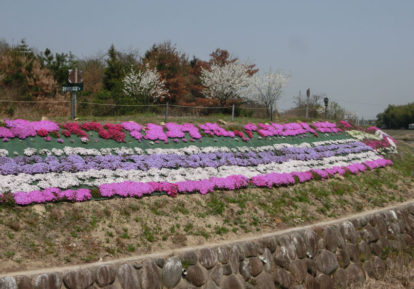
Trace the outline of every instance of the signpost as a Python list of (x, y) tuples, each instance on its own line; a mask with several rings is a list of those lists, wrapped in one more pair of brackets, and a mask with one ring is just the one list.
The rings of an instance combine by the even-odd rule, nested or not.
[(306, 92), (307, 99), (306, 100), (306, 104), (305, 119), (308, 119), (309, 117), (309, 104), (310, 92), (310, 88), (308, 88)]
[(68, 72), (68, 83), (62, 87), (62, 91), (65, 92), (71, 92), (71, 117), (73, 121), (76, 117), (76, 109), (77, 95), (76, 93), (83, 90), (83, 84), (82, 71), (81, 71), (76, 68), (74, 69), (70, 69)]
[(328, 97), (326, 97), (324, 98), (325, 110), (325, 119), (328, 119), (328, 105), (329, 101)]

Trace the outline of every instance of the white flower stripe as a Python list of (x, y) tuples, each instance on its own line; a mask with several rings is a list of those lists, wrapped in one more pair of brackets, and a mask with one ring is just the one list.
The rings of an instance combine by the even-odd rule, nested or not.
[(24, 174), (0, 176), (0, 193), (21, 191), (26, 192), (53, 187), (57, 187), (63, 189), (80, 186), (98, 186), (102, 184), (123, 182), (124, 181), (149, 182), (168, 182), (173, 183), (188, 180), (200, 180), (207, 179), (211, 177), (226, 177), (232, 175), (242, 175), (248, 178), (261, 174), (276, 172), (280, 173), (301, 172), (308, 171), (314, 169), (325, 169), (337, 166), (346, 166), (355, 163), (360, 163), (375, 160), (381, 158), (375, 152), (370, 151), (361, 153), (351, 154), (344, 156), (335, 156), (319, 160), (301, 161), (295, 160), (282, 163), (272, 163), (260, 165), (253, 167), (231, 166), (224, 166), (217, 168), (208, 167), (204, 168), (155, 169), (151, 169), (147, 171), (135, 170), (92, 170), (70, 173), (72, 172), (37, 174)]
[[(194, 145), (191, 145), (187, 147), (174, 149), (162, 148), (146, 149), (144, 150), (138, 147), (131, 148), (125, 147), (113, 148), (91, 149), (80, 147), (69, 147), (67, 146), (62, 149), (44, 149), (26, 148), (23, 153), (27, 156), (31, 156), (36, 154), (47, 155), (54, 155), (58, 156), (67, 155), (71, 155), (92, 156), (114, 154), (121, 155), (144, 154), (175, 154), (186, 155), (202, 153), (223, 152), (248, 152), (250, 151), (257, 152), (277, 150), (290, 147), (313, 147), (332, 144), (343, 144), (357, 141), (355, 139), (349, 138), (347, 139), (335, 140), (331, 140), (309, 143), (294, 144), (282, 143), (271, 145), (255, 147), (248, 146), (232, 147), (234, 148), (224, 147), (217, 147), (213, 146), (203, 147), (198, 147)], [(2, 151), (0, 151), (1, 156)]]

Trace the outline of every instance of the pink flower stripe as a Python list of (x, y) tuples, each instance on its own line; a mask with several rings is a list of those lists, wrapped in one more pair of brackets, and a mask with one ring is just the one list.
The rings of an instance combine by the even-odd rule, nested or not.
[[(95, 130), (102, 139), (112, 139), (118, 142), (124, 142), (125, 135), (125, 131), (129, 132), (132, 137), (140, 141), (142, 138), (153, 141), (161, 141), (168, 142), (169, 138), (176, 140), (187, 141), (186, 134), (188, 133), (192, 140), (202, 138), (199, 129), (201, 129), (206, 135), (222, 137), (232, 137), (239, 136), (245, 141), (249, 141), (253, 136), (252, 132), (257, 132), (261, 137), (282, 136), (296, 136), (309, 133), (317, 135), (317, 132), (328, 133), (337, 133), (342, 131), (334, 123), (326, 122), (318, 122), (311, 124), (300, 122), (296, 123), (278, 124), (277, 123), (265, 124), (260, 123), (257, 125), (251, 123), (244, 125), (244, 131), (230, 131), (223, 128), (216, 123), (208, 123), (202, 124), (198, 127), (190, 123), (180, 124), (172, 123), (168, 123), (163, 126), (150, 123), (146, 124), (145, 126), (132, 121), (127, 121), (120, 124), (114, 124), (108, 123), (104, 125), (96, 122), (79, 123), (75, 122), (70, 122), (62, 124), (60, 133), (67, 137), (75, 136), (88, 138), (87, 131)], [(17, 137), (22, 139), (38, 135), (42, 137), (48, 136), (50, 132), (55, 132), (59, 133), (59, 124), (46, 120), (33, 122), (21, 119), (11, 120), (6, 119), (5, 122), (6, 127), (0, 127), (0, 138), (7, 140)], [(244, 133), (249, 136), (245, 138)]]
[(132, 137), (140, 141), (142, 141), (141, 140), (143, 136), (141, 133), (143, 126), (137, 123), (132, 121), (127, 121), (129, 122), (122, 122), (121, 125), (124, 129), (130, 132), (131, 137)]
[(38, 130), (42, 130), (47, 132), (58, 131), (60, 127), (55, 123), (51, 121), (46, 120), (30, 122), (31, 121), (21, 119), (11, 120), (5, 119), (5, 123), (7, 127), (0, 130), (0, 137), (4, 137), (9, 138), (17, 137), (21, 139), (26, 139), (24, 138), (36, 136)]
[(385, 135), (384, 135), (382, 140), (376, 140), (368, 139), (364, 139), (363, 142), (364, 143), (369, 146), (375, 150), (377, 150), (381, 148), (386, 148), (391, 146), (391, 145), (388, 139), (390, 139), (394, 141), (395, 142), (393, 139)]
[(331, 123), (326, 121), (327, 122), (316, 122), (311, 125), (317, 129), (315, 130), (323, 133), (335, 133), (342, 132), (342, 130), (338, 128), (337, 128), (335, 123)]
[(311, 128), (309, 124), (300, 122), (302, 123), (294, 123), (280, 124), (274, 123), (270, 124), (265, 124), (259, 123), (255, 130), (255, 126), (251, 124), (245, 125), (245, 129), (248, 131), (258, 130), (257, 131), (260, 135), (264, 137), (273, 136), (296, 136), (304, 134), (308, 132), (317, 135), (316, 131)]
[(346, 129), (351, 129), (352, 127), (352, 125), (346, 121), (342, 120), (338, 122)]
[(199, 139), (203, 136), (199, 133), (198, 127), (197, 129), (194, 124), (188, 123), (182, 124), (182, 125), (174, 123), (166, 123), (165, 126), (168, 130), (166, 134), (169, 138), (183, 138), (186, 136), (185, 133), (188, 132), (192, 139)]
[(150, 123), (148, 123), (145, 128), (146, 134), (145, 133), (144, 139), (155, 141), (156, 140), (161, 140), (165, 142), (167, 142), (168, 138), (166, 134), (164, 133), (163, 128), (162, 126)]
[[(127, 197), (141, 197), (145, 195), (149, 195), (155, 192), (164, 192), (173, 197), (180, 193), (186, 193), (199, 192), (204, 195), (217, 189), (233, 190), (247, 187), (251, 185), (271, 188), (275, 186), (292, 185), (298, 182), (301, 183), (314, 179), (316, 175), (322, 178), (328, 178), (337, 174), (343, 175), (347, 172), (357, 174), (364, 171), (368, 168), (373, 169), (392, 165), (392, 161), (381, 158), (373, 161), (368, 161), (361, 163), (356, 163), (342, 167), (334, 167), (323, 170), (312, 170), (304, 172), (280, 173), (270, 173), (256, 176), (249, 179), (242, 175), (234, 175), (223, 178), (217, 178), (213, 177), (208, 179), (196, 181), (185, 181), (174, 183), (160, 182), (162, 183), (150, 182), (137, 182), (127, 181), (119, 183), (103, 184), (99, 188), (101, 196), (109, 198), (114, 196)], [(63, 191), (57, 188), (49, 188), (42, 191), (22, 192), (18, 192), (14, 193), (14, 197), (15, 203), (21, 205), (67, 200), (80, 202), (90, 200), (92, 196), (89, 189), (69, 190)]]
[(216, 123), (211, 123), (207, 122), (206, 124), (199, 125), (199, 126), (204, 132), (205, 133), (212, 136), (216, 135), (216, 136), (235, 137), (235, 136), (234, 132), (225, 130), (225, 129), (221, 127)]
[(58, 201), (66, 200), (80, 202), (90, 200), (92, 196), (89, 189), (69, 190), (61, 190), (58, 188), (48, 188), (41, 191), (35, 190), (37, 191), (25, 192), (17, 192), (13, 194), (14, 198), (16, 204), (21, 205), (26, 205), (36, 203), (42, 203)]

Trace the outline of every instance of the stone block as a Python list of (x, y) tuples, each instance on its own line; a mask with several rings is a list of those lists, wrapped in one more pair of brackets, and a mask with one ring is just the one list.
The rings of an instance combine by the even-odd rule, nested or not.
[(193, 265), (197, 264), (198, 260), (198, 258), (196, 254), (192, 251), (188, 251), (184, 253), (179, 257), (182, 263), (189, 265)]
[(231, 253), (231, 248), (227, 246), (222, 246), (217, 249), (217, 251), (218, 261), (223, 264), (227, 264), (229, 261)]
[(17, 289), (17, 283), (14, 277), (7, 276), (5, 277), (0, 278), (0, 289)]
[(335, 226), (329, 226), (324, 229), (323, 234), (323, 238), (325, 245), (326, 249), (332, 252), (336, 252), (336, 251), (338, 247), (343, 248), (344, 246), (344, 240), (341, 233), (340, 233), (338, 228)]
[(382, 214), (375, 214), (371, 220), (370, 222), (372, 226), (376, 228), (380, 236), (386, 236), (388, 232), (386, 223), (385, 222), (384, 215)]
[(227, 276), (232, 274), (232, 269), (230, 264), (226, 264), (224, 265), (223, 266), (223, 274)]
[(252, 276), (255, 277), (260, 274), (263, 270), (263, 264), (260, 258), (256, 257), (253, 257), (249, 259), (249, 270)]
[(240, 266), (239, 271), (240, 273), (246, 281), (250, 279), (251, 277), (251, 275), (249, 265), (249, 261), (250, 260), (246, 259), (241, 262), (240, 261)]
[(287, 271), (283, 269), (279, 268), (274, 271), (273, 276), (274, 280), (280, 287), (285, 288), (289, 288), (292, 282), (291, 274)]
[(373, 278), (378, 280), (383, 278), (385, 273), (386, 267), (386, 265), (384, 261), (380, 258), (376, 256), (374, 256), (374, 257), (363, 264), (363, 269), (365, 270), (369, 277)]
[(101, 287), (103, 287), (113, 283), (115, 281), (116, 273), (116, 272), (112, 266), (106, 265), (101, 265), (103, 266), (99, 266), (96, 271), (96, 283)]
[(41, 274), (34, 279), (34, 287), (37, 289), (59, 289), (62, 285), (62, 280), (59, 273), (54, 272), (52, 273)]
[(311, 275), (307, 275), (305, 278), (305, 288), (308, 289), (320, 289), (319, 284), (316, 279), (312, 276)]
[(141, 285), (142, 289), (160, 289), (162, 288), (161, 275), (159, 267), (153, 261), (149, 260), (148, 260), (143, 263), (143, 268), (141, 272), (140, 273), (140, 277)]
[(312, 259), (305, 259), (307, 268), (307, 272), (311, 275), (315, 277), (316, 277), (317, 271), (317, 267), (316, 262)]
[(226, 289), (244, 289), (245, 287), (240, 279), (234, 275), (229, 275), (231, 276), (226, 277), (223, 282), (221, 287), (219, 288)]
[(137, 271), (129, 264), (122, 264), (118, 269), (118, 280), (120, 284), (123, 289), (141, 289), (140, 283), (138, 277)]
[(379, 239), (379, 235), (376, 229), (370, 224), (369, 224), (359, 233), (361, 234), (361, 238), (369, 243), (377, 241)]
[(292, 261), (289, 266), (289, 270), (291, 274), (292, 280), (298, 283), (302, 283), (307, 274), (307, 267), (306, 260), (302, 259), (299, 259)]
[(214, 281), (214, 283), (218, 286), (220, 286), (223, 276), (223, 267), (220, 265), (218, 265), (211, 269), (209, 276), (209, 279)]
[(350, 263), (350, 257), (348, 251), (345, 246), (345, 248), (343, 249), (339, 249), (336, 254), (337, 256), (338, 262), (341, 267), (346, 268)]
[(203, 267), (197, 264), (191, 266), (187, 269), (187, 273), (185, 277), (190, 283), (198, 287), (204, 285), (207, 281), (208, 274), (207, 270)]
[(296, 256), (301, 259), (305, 258), (306, 256), (306, 247), (304, 238), (298, 233), (297, 233), (292, 236), (292, 242), (296, 249)]
[(365, 281), (365, 273), (359, 264), (351, 263), (345, 270), (347, 282), (346, 284), (351, 287), (362, 286)]
[(262, 273), (264, 274), (260, 274), (256, 279), (256, 288), (265, 289), (276, 289), (272, 276), (268, 273)]
[(278, 247), (277, 247), (275, 252), (274, 255), (274, 262), (278, 265), (284, 268), (288, 268), (290, 261), (290, 259), (288, 255), (288, 251), (285, 246), (280, 246)]
[(20, 289), (33, 289), (32, 282), (31, 278), (30, 278), (26, 276), (20, 276), (16, 277), (17, 284), (17, 288)]
[(347, 244), (346, 247), (349, 254), (350, 260), (353, 262), (359, 263), (360, 261), (360, 254), (358, 246), (357, 246), (354, 244)]
[(71, 271), (69, 272), (64, 275), (63, 281), (65, 285), (68, 289), (85, 289), (92, 285), (95, 281), (94, 274), (88, 269), (79, 269), (81, 270)]
[(316, 256), (318, 249), (318, 242), (319, 238), (317, 234), (311, 229), (307, 229), (304, 234), (304, 238), (306, 246), (306, 254), (308, 258), (312, 258), (315, 256)]
[(316, 278), (317, 283), (319, 284), (319, 288), (322, 289), (330, 289), (334, 288), (334, 281), (330, 276), (323, 274), (319, 274)]
[(336, 270), (339, 266), (336, 256), (336, 255), (331, 252), (327, 250), (322, 250), (316, 258), (316, 264), (319, 271), (327, 275), (329, 275)]
[(214, 267), (217, 263), (218, 259), (216, 251), (212, 249), (206, 248), (205, 249), (201, 249), (199, 253), (199, 260), (200, 264), (206, 268), (206, 269), (210, 269)]
[(340, 226), (340, 232), (341, 232), (343, 237), (348, 241), (353, 244), (356, 244), (358, 239), (358, 235), (355, 228), (353, 223), (349, 221), (344, 221)]
[(273, 266), (274, 262), (273, 261), (273, 257), (270, 250), (267, 247), (264, 251), (264, 255), (262, 256), (264, 265), (264, 270), (267, 272), (269, 272), (273, 270)]
[(333, 277), (335, 288), (343, 289), (347, 288), (347, 274), (345, 270), (341, 268), (337, 269), (339, 270), (336, 270), (333, 276)]
[(182, 264), (179, 258), (177, 257), (170, 257), (172, 258), (168, 258), (162, 269), (162, 281), (165, 286), (169, 288), (172, 288), (178, 284), (181, 278), (182, 272)]
[(371, 250), (367, 242), (365, 241), (361, 241), (359, 245), (358, 244), (360, 255), (360, 260), (363, 262), (368, 259), (370, 258), (371, 254)]

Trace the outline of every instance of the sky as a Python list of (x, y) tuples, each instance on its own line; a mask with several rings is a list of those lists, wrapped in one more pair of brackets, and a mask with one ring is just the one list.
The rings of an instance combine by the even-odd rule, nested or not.
[(303, 96), (309, 87), (312, 94), (325, 94), (330, 99), (337, 102), (349, 112), (357, 113), (360, 118), (372, 119), (390, 104), (399, 105), (414, 101), (414, 0), (346, 0), (293, 0), (289, 1), (267, 0), (154, 0), (150, 1), (102, 0), (0, 0), (0, 38), (11, 44), (18, 44), (22, 38), (31, 46), (41, 51), (48, 48), (55, 52), (71, 52), (81, 58), (91, 57), (105, 53), (112, 43), (120, 51), (138, 51), (142, 56), (153, 44), (169, 41), (191, 58), (195, 56), (208, 61), (209, 54), (217, 48), (225, 49), (240, 60), (255, 64), (262, 71), (272, 70), (290, 75), (290, 79), (278, 104), (280, 110), (284, 110), (293, 106), (293, 98), (301, 92)]

